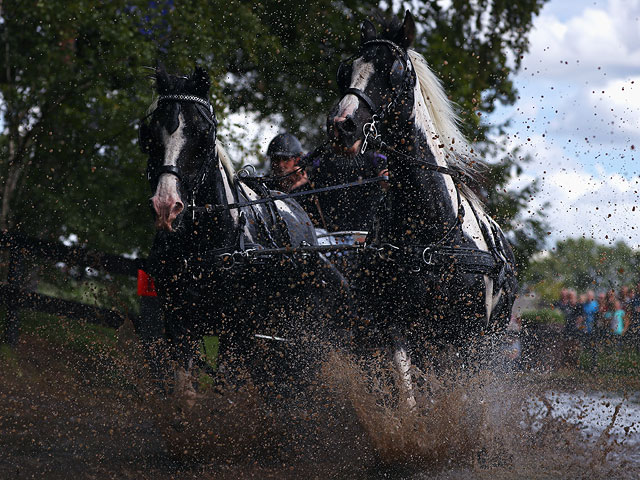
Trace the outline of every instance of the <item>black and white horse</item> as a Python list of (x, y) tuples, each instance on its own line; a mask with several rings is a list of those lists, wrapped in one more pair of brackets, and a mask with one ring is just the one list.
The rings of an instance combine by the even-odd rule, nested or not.
[(409, 48), (415, 36), (415, 23), (409, 11), (402, 22), (396, 18), (384, 25), (383, 33), (379, 35), (370, 21), (363, 22), (359, 52), (339, 66), (338, 85), (343, 96), (327, 117), (328, 135), (338, 149), (353, 155), (369, 148), (378, 148), (387, 155), (390, 180), (384, 204), (379, 210), (368, 243), (379, 248), (379, 254), (368, 257), (362, 262), (359, 275), (352, 282), (352, 287), (362, 302), (368, 332), (379, 340), (392, 342), (394, 362), (410, 386), (409, 368), (411, 360), (419, 361), (425, 343), (463, 346), (469, 337), (500, 330), (508, 324), (516, 289), (513, 254), (501, 229), (485, 212), (479, 201), (463, 183), (465, 176), (472, 173), (471, 162), (466, 162), (471, 149), (458, 128), (456, 115), (440, 83), (420, 54)]
[[(151, 199), (157, 232), (147, 268), (154, 278), (163, 306), (166, 333), (175, 359), (185, 367), (195, 354), (203, 334), (214, 333), (220, 336), (220, 359), (224, 364), (268, 371), (270, 362), (283, 353), (280, 347), (276, 355), (270, 355), (274, 343), (285, 344), (289, 353), (312, 335), (321, 336), (328, 313), (329, 290), (340, 287), (340, 278), (321, 255), (262, 257), (249, 261), (248, 253), (253, 250), (318, 244), (314, 229), (305, 211), (292, 199), (277, 200), (255, 205), (242, 205), (272, 193), (256, 183), (252, 187), (236, 176), (221, 144), (216, 140), (217, 121), (209, 99), (210, 80), (206, 71), (199, 67), (188, 77), (169, 75), (162, 67), (156, 71), (157, 97), (140, 127), (140, 146), (148, 155), (148, 177), (153, 195)], [(205, 205), (213, 206), (209, 211), (202, 211)], [(295, 364), (298, 359), (285, 359)], [(302, 368), (299, 361), (294, 368)]]

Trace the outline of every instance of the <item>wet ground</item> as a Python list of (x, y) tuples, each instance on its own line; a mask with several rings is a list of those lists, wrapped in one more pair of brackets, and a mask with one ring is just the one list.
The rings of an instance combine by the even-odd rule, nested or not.
[(78, 349), (25, 334), (14, 353), (4, 350), (0, 359), (0, 478), (182, 479), (271, 478), (409, 478), (413, 479), (522, 478), (640, 478), (640, 397), (617, 380), (615, 392), (602, 392), (604, 385), (583, 374), (554, 379), (527, 374), (507, 375), (481, 371), (452, 373), (448, 378), (424, 372), (422, 386), (416, 394), (417, 408), (411, 409), (390, 401), (388, 385), (362, 382), (363, 369), (348, 358), (335, 356), (327, 361), (312, 401), (286, 402), (267, 406), (250, 386), (235, 392), (201, 391), (193, 407), (183, 398), (165, 398), (155, 393), (138, 350), (128, 342), (120, 342), (110, 349)]

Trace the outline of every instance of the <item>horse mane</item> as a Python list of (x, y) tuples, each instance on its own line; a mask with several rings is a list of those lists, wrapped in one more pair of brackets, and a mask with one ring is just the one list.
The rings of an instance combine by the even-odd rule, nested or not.
[[(443, 159), (448, 165), (459, 169), (472, 176), (476, 174), (481, 167), (474, 155), (468, 142), (458, 127), (460, 119), (446, 93), (439, 78), (433, 72), (424, 57), (413, 49), (408, 49), (407, 53), (415, 71), (419, 88), (425, 100), (427, 113), (435, 131), (431, 132), (437, 139), (437, 145), (444, 145), (440, 149), (443, 153)], [(376, 11), (373, 16), (383, 28), (379, 37), (397, 43), (402, 35), (402, 21), (396, 16), (386, 17), (381, 11)]]
[(453, 107), (452, 103), (448, 98), (441, 82), (428, 65), (425, 58), (415, 50), (409, 49), (407, 53), (415, 71), (419, 87), (425, 100), (425, 107), (435, 130), (433, 134), (437, 137), (439, 145), (444, 145), (440, 148), (444, 153), (444, 158), (448, 165), (454, 166), (469, 174), (476, 173), (475, 162), (470, 163), (469, 158), (472, 150), (468, 142), (458, 127), (460, 119)]
[[(433, 130), (432, 134), (436, 137), (437, 148), (443, 153), (442, 157), (446, 164), (458, 169), (472, 178), (476, 178), (482, 165), (474, 155), (471, 146), (458, 127), (460, 120), (439, 79), (433, 72), (422, 55), (410, 48), (407, 53), (415, 71), (419, 88), (425, 101), (424, 107), (431, 122)], [(472, 189), (463, 183), (462, 188), (463, 195), (479, 210), (485, 212), (481, 201)], [(434, 156), (438, 153), (434, 151)]]
[(223, 166), (227, 174), (228, 178), (233, 178), (235, 171), (233, 167), (232, 163), (227, 154), (221, 142), (216, 138), (216, 150), (219, 160)]

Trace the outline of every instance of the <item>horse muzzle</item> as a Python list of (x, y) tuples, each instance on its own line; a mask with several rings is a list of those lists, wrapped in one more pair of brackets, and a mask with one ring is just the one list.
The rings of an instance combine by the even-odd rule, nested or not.
[(327, 126), (329, 136), (335, 152), (350, 155), (356, 155), (362, 142), (360, 135), (361, 133), (352, 115), (345, 118), (335, 116), (332, 118), (328, 119)]
[(170, 195), (162, 197), (156, 195), (150, 199), (156, 217), (155, 226), (157, 230), (162, 230), (171, 232), (174, 231), (173, 224), (176, 219), (184, 210), (184, 205), (177, 196)]

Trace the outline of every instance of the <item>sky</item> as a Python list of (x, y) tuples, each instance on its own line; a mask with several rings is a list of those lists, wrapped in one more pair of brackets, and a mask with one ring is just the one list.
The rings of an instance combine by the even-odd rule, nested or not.
[(532, 203), (536, 209), (548, 204), (545, 210), (550, 227), (549, 246), (562, 239), (583, 236), (607, 245), (621, 239), (634, 248), (640, 247), (640, 0), (550, 0), (535, 20), (530, 36), (530, 50), (524, 57), (522, 69), (514, 79), (520, 96), (515, 105), (500, 108), (488, 120), (498, 122), (510, 120), (506, 142), (510, 148), (519, 147), (533, 157), (522, 176), (514, 181), (514, 186), (525, 184), (535, 178), (539, 179), (540, 191)]

